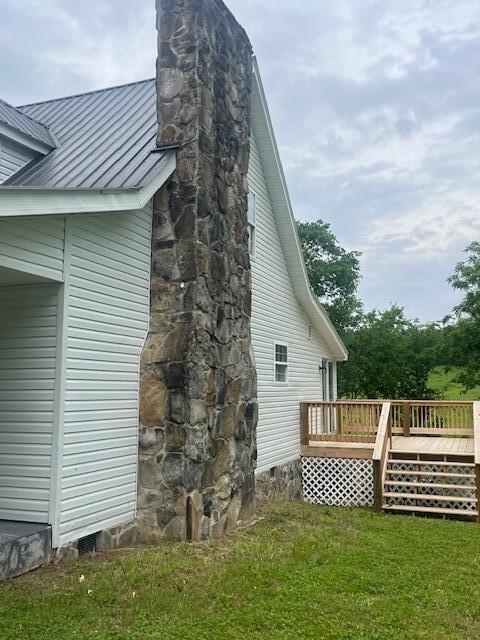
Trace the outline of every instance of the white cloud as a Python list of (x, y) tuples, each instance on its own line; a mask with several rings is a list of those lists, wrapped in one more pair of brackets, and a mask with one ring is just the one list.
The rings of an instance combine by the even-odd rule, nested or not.
[(438, 262), (444, 260), (445, 254), (458, 253), (475, 239), (480, 237), (480, 188), (466, 190), (462, 189), (436, 193), (424, 199), (421, 206), (410, 210), (400, 215), (383, 217), (371, 221), (369, 231), (366, 235), (364, 249), (366, 254), (383, 254), (391, 256), (392, 261)]
[(299, 48), (302, 56), (295, 55), (298, 69), (309, 76), (330, 75), (349, 81), (362, 83), (371, 81), (373, 74), (379, 74), (388, 79), (397, 79), (406, 75), (410, 66), (414, 65), (419, 69), (428, 69), (438, 63), (431, 52), (422, 45), (425, 34), (431, 34), (437, 41), (454, 42), (479, 36), (480, 4), (473, 2), (460, 2), (448, 0), (421, 3), (416, 0), (403, 0), (399, 2), (376, 2), (372, 0), (338, 0), (334, 3), (305, 3), (304, 10), (309, 11), (311, 21), (323, 21), (335, 26), (326, 32), (322, 30), (315, 39), (304, 40)]
[(40, 28), (48, 29), (49, 33), (43, 40), (41, 52), (34, 57), (36, 73), (43, 74), (47, 83), (54, 86), (61, 82), (63, 75), (72, 74), (85, 80), (92, 89), (155, 76), (156, 40), (155, 11), (154, 2), (141, 0), (132, 7), (128, 7), (128, 3), (109, 0), (86, 1), (78, 3), (67, 0), (25, 0), (19, 5), (15, 0), (4, 0), (21, 15), (27, 25), (32, 14)]

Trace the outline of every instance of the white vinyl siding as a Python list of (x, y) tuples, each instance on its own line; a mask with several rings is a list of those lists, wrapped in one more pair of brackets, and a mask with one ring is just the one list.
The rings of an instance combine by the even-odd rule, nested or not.
[[(258, 380), (259, 419), (257, 432), (258, 450), (258, 471), (262, 471), (289, 461), (298, 457), (300, 440), (299, 407), (300, 400), (319, 400), (322, 394), (321, 373), (322, 360), (330, 357), (328, 348), (297, 301), (290, 280), (261, 163), (257, 142), (261, 145), (261, 137), (257, 140), (252, 136), (251, 154), (248, 181), (256, 200), (256, 247), (255, 258), (252, 263), (252, 337), (256, 361)], [(275, 370), (274, 347), (276, 343), (288, 345), (288, 383), (275, 383)]]
[(49, 506), (54, 408), (58, 285), (29, 286), (0, 288), (0, 519), (6, 519), (44, 523), (49, 522)]
[(66, 381), (60, 493), (61, 500), (59, 538), (61, 544), (133, 519), (136, 512), (138, 426), (139, 359), (148, 328), (151, 249), (151, 213), (150, 209), (134, 212), (72, 217), (67, 223), (66, 243), (68, 255), (66, 287), (68, 303), (66, 310), (66, 350), (64, 361)]
[(0, 138), (0, 184), (17, 172), (32, 160), (36, 154), (32, 151), (24, 147), (4, 138)]
[(65, 221), (64, 217), (49, 216), (42, 218), (22, 218), (0, 219), (0, 266), (26, 273), (58, 281), (63, 280), (64, 253), (64, 235)]

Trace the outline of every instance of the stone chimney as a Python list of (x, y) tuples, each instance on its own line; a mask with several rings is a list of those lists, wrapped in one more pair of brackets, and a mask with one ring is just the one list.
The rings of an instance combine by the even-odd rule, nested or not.
[(154, 538), (196, 539), (219, 535), (252, 518), (254, 510), (254, 472), (256, 457), (256, 378), (250, 331), (251, 301), (251, 274), (247, 243), (247, 176), (249, 157), (252, 51), (248, 37), (221, 0), (157, 0), (158, 55), (157, 68), (158, 122), (158, 146), (178, 144), (177, 170), (169, 184), (155, 196), (153, 239), (150, 331), (142, 358), (140, 414), (141, 419), (138, 529), (141, 539)]

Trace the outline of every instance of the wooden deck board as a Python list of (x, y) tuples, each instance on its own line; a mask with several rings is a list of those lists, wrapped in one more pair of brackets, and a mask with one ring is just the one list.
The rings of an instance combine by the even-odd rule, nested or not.
[[(409, 437), (399, 436), (393, 436), (391, 450), (394, 454), (409, 453), (444, 455), (473, 455), (474, 449), (474, 439), (464, 438), (431, 437), (413, 436)], [(363, 442), (349, 442), (329, 440), (310, 440), (308, 446), (302, 446), (301, 455), (307, 457), (359, 458), (372, 459), (375, 443)]]
[(332, 441), (311, 441), (309, 446), (323, 448), (328, 447), (351, 449), (360, 449), (369, 448), (374, 449), (374, 443), (362, 442), (354, 442)]
[(335, 458), (372, 459), (374, 447), (374, 443), (362, 442), (317, 441), (310, 441), (309, 446), (301, 446), (301, 456), (306, 457)]
[(392, 452), (412, 452), (442, 454), (453, 455), (457, 454), (466, 455), (473, 455), (474, 451), (474, 441), (470, 438), (453, 438), (431, 437), (413, 436), (409, 437), (399, 436), (393, 436), (392, 441)]

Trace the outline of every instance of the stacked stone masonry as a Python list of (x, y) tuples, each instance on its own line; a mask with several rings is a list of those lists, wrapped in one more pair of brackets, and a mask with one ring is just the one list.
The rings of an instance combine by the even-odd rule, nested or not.
[(282, 500), (291, 501), (300, 501), (303, 499), (302, 478), (302, 467), (301, 458), (260, 473), (256, 477), (256, 489), (257, 503), (261, 504), (271, 501), (278, 501)]
[(194, 539), (217, 536), (252, 518), (254, 511), (254, 480), (257, 409), (255, 368), (250, 336), (251, 276), (247, 244), (247, 182), (250, 130), (250, 99), (252, 76), (251, 47), (246, 35), (223, 4), (212, 0), (158, 0), (158, 145), (178, 144), (177, 170), (169, 184), (154, 199), (150, 328), (141, 363), (139, 483), (138, 521), (130, 536), (139, 541), (153, 538)]

